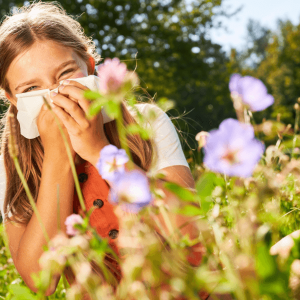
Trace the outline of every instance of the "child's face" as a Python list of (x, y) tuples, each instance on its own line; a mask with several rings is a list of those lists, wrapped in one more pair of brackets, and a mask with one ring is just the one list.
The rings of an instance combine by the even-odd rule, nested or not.
[(13, 60), (6, 74), (9, 85), (13, 98), (8, 99), (15, 104), (17, 100), (15, 95), (21, 93), (45, 89), (52, 89), (56, 88), (61, 80), (72, 78), (76, 78), (88, 76), (88, 68), (86, 63), (71, 49), (51, 41), (48, 40), (44, 41), (37, 41), (27, 50), (22, 53)]

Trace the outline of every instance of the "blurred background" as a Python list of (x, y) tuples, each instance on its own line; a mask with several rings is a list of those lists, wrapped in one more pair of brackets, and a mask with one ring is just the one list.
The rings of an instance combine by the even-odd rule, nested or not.
[[(183, 133), (183, 146), (185, 151), (196, 147), (195, 134), (200, 131), (207, 131), (217, 127), (226, 118), (235, 116), (228, 88), (229, 76), (236, 72), (257, 77), (267, 85), (269, 91), (275, 98), (275, 104), (263, 112), (255, 113), (254, 118), (257, 123), (264, 118), (276, 119), (279, 113), (282, 122), (294, 124), (294, 111), (293, 106), (300, 94), (300, 27), (299, 23), (300, 9), (300, 0), (294, 0), (172, 0), (60, 0), (59, 3), (82, 24), (87, 35), (92, 37), (102, 57), (118, 57), (127, 63), (129, 69), (133, 69), (137, 66), (136, 70), (141, 79), (141, 86), (146, 89), (143, 100), (152, 97), (157, 100), (164, 97), (174, 100), (176, 107), (168, 112), (169, 116), (174, 116), (173, 122)], [(0, 13), (3, 20), (4, 15), (23, 5), (29, 5), (28, 1), (14, 1), (0, 0)], [(0, 109), (3, 113), (6, 108), (2, 103)]]

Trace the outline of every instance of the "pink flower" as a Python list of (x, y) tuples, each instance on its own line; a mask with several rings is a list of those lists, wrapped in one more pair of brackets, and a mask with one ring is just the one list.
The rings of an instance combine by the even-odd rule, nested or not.
[(104, 94), (112, 93), (116, 93), (119, 92), (123, 85), (125, 81), (125, 77), (127, 72), (127, 68), (126, 64), (119, 62), (121, 61), (117, 58), (113, 58), (113, 59), (109, 58), (105, 59), (104, 63), (98, 66), (98, 77), (100, 78), (99, 83), (99, 90)]
[(83, 222), (83, 220), (81, 216), (76, 214), (72, 214), (66, 218), (65, 224), (67, 228), (66, 234), (74, 236), (80, 232), (78, 230), (74, 228), (74, 225), (78, 224), (82, 224)]

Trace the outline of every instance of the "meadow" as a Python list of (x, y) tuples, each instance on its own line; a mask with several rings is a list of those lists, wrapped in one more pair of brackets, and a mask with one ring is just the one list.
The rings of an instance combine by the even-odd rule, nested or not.
[[(99, 175), (113, 182), (110, 200), (116, 207), (116, 213), (120, 218), (121, 233), (118, 244), (122, 247), (120, 258), (114, 255), (106, 239), (101, 238), (89, 222), (90, 211), (85, 211), (80, 215), (71, 215), (66, 221), (68, 235), (61, 233), (49, 241), (48, 246), (40, 260), (41, 272), (35, 279), (39, 292), (35, 294), (28, 289), (15, 268), (9, 252), (3, 226), (0, 227), (0, 299), (46, 299), (45, 293), (51, 284), (51, 278), (56, 274), (62, 275), (56, 291), (47, 299), (82, 299), (86, 293), (92, 299), (205, 299), (210, 295), (211, 299), (220, 299), (221, 295), (227, 295), (234, 299), (300, 299), (300, 239), (297, 233), (288, 242), (275, 245), (281, 238), (299, 229), (300, 169), (299, 103), (294, 104), (296, 119), (294, 128), (280, 120), (264, 120), (259, 124), (255, 123), (255, 113), (265, 109), (274, 103), (274, 99), (262, 82), (254, 77), (235, 74), (230, 77), (229, 88), (236, 117), (223, 120), (218, 129), (197, 134), (198, 148), (189, 159), (196, 185), (194, 190), (184, 188), (172, 182), (164, 182), (164, 189), (170, 192), (177, 200), (168, 205), (164, 201), (164, 191), (156, 186), (156, 181), (164, 177), (163, 173), (138, 174), (132, 169), (124, 170), (124, 163), (130, 160), (130, 152), (126, 143), (126, 135), (139, 134), (147, 140), (153, 133), (143, 125), (145, 121), (143, 116), (139, 116), (138, 125), (122, 127), (121, 99), (125, 99), (128, 106), (135, 107), (138, 95), (138, 79), (134, 72), (128, 71), (122, 80), (114, 85), (107, 84), (119, 73), (120, 62), (107, 60), (105, 68), (98, 68), (98, 76), (102, 78), (102, 90), (85, 92), (85, 97), (93, 102), (88, 115), (96, 115), (104, 107), (108, 114), (116, 119), (122, 143), (122, 149), (111, 146), (101, 151), (98, 168)], [(38, 212), (18, 163), (18, 146), (11, 137), (10, 152), (34, 211)], [(197, 237), (192, 239), (181, 231), (175, 224), (175, 215), (188, 217), (188, 223), (194, 224), (198, 231)], [(70, 287), (62, 274), (65, 267), (71, 267), (77, 282)], [(118, 283), (114, 275), (114, 265), (107, 261), (107, 253), (122, 269), (122, 280)], [(173, 102), (164, 98), (156, 103), (163, 108), (170, 107)], [(90, 264), (93, 260), (101, 269), (97, 277), (92, 271)], [(83, 203), (77, 176), (73, 173), (79, 200)], [(10, 117), (14, 126), (14, 116)]]

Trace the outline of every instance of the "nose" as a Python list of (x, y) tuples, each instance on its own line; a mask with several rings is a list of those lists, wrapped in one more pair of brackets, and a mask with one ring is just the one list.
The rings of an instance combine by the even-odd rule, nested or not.
[(48, 87), (49, 90), (50, 88), (50, 91), (55, 89), (59, 87), (60, 85), (60, 83), (58, 82), (54, 84), (53, 84)]

